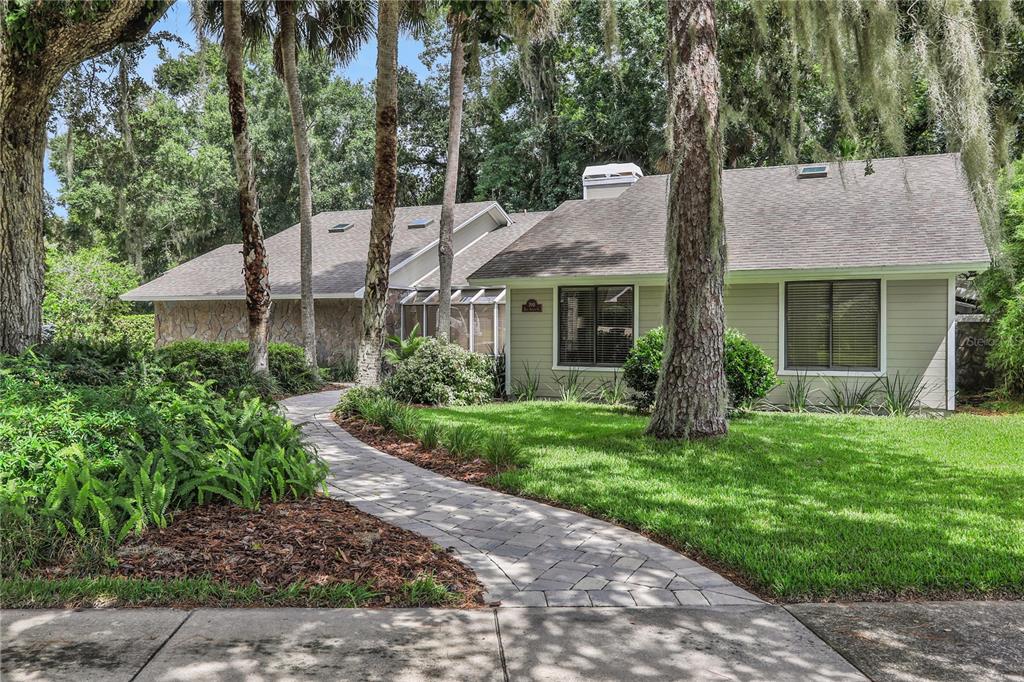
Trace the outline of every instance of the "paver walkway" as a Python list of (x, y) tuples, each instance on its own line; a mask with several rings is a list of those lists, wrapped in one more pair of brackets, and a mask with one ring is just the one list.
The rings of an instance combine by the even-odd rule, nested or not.
[(486, 588), (488, 602), (517, 607), (646, 606), (762, 606), (762, 600), (690, 559), (633, 532), (587, 516), (454, 480), (374, 449), (347, 433), (331, 420), (330, 413), (341, 392), (327, 391), (290, 398), (280, 403), (288, 418), (301, 425), (306, 437), (330, 467), (329, 483), (332, 494), (371, 514), (451, 548), (476, 572)]

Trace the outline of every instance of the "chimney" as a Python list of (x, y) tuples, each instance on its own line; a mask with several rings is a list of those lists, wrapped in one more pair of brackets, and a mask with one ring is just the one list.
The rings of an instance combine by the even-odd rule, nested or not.
[(590, 166), (586, 167), (582, 177), (583, 183), (583, 199), (600, 199), (616, 197), (643, 177), (643, 172), (638, 166), (632, 163), (621, 163)]

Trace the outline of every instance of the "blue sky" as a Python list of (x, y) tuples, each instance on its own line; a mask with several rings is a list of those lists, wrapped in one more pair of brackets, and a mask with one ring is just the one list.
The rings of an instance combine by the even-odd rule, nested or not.
[[(188, 3), (184, 0), (178, 0), (155, 26), (153, 31), (167, 31), (178, 36), (191, 46), (195, 44), (193, 31), (189, 19)], [(340, 71), (349, 79), (369, 81), (375, 77), (376, 51), (376, 42), (372, 41), (364, 45), (358, 56)], [(426, 66), (420, 61), (419, 56), (423, 49), (423, 44), (419, 41), (407, 36), (400, 38), (398, 59), (400, 65), (405, 66), (422, 78), (427, 76)], [(159, 62), (157, 48), (150, 48), (140, 66), (140, 74), (151, 82), (153, 71)], [(44, 183), (46, 190), (56, 199), (59, 188), (57, 176), (50, 170), (48, 158), (45, 164)], [(54, 208), (59, 215), (65, 216), (66, 212), (62, 206), (58, 205)], [(172, 47), (171, 54), (176, 54), (180, 51)]]

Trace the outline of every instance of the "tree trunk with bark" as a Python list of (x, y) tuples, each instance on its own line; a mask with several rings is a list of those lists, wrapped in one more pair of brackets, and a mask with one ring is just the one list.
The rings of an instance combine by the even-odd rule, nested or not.
[(451, 42), (450, 73), (449, 85), (450, 97), (449, 124), (446, 171), (440, 219), (438, 252), (439, 256), (439, 298), (436, 337), (445, 340), (450, 339), (451, 313), (451, 290), (454, 255), (453, 241), (454, 211), (457, 191), (464, 93), (465, 53), (461, 31), (462, 23), (457, 15), (451, 22), (452, 37)]
[(45, 251), (43, 235), (44, 231), (43, 167), (46, 144), (46, 115), (38, 121), (23, 121), (4, 128), (0, 136), (0, 352), (16, 354), (40, 341), (42, 317), (43, 282)]
[(301, 325), (306, 363), (314, 372), (317, 367), (317, 354), (312, 272), (312, 196), (308, 134), (302, 99), (299, 89), (296, 38), (296, 6), (289, 0), (277, 2), (277, 11), (280, 24), (280, 54), (282, 73), (289, 104), (299, 183), (300, 255), (300, 285)]
[(647, 432), (659, 438), (693, 438), (720, 435), (728, 430), (725, 417), (727, 389), (724, 371), (724, 274), (726, 255), (721, 185), (722, 169), (719, 111), (720, 80), (713, 0), (672, 1), (668, 2), (669, 54), (669, 84), (671, 91), (671, 177), (669, 183), (666, 246), (668, 281), (666, 291), (666, 340), (655, 405)]
[(366, 275), (362, 306), (362, 334), (357, 361), (357, 382), (361, 385), (375, 385), (379, 383), (386, 322), (392, 237), (397, 190), (397, 48), (401, 3), (397, 2), (378, 2), (376, 105), (376, 126), (373, 203)]
[[(167, 4), (155, 4), (140, 0), (122, 0), (106, 10), (95, 10), (93, 18), (83, 21), (57, 14), (40, 34), (25, 36), (38, 28), (34, 18), (43, 16), (52, 9), (47, 3), (33, 3), (25, 6), (24, 22), (0, 23), (0, 353), (18, 354), (41, 339), (44, 261), (43, 221), (44, 217), (43, 171), (47, 124), (51, 100), (66, 72), (83, 61), (108, 50), (118, 43), (135, 39), (147, 32), (166, 10)], [(8, 4), (0, 0), (0, 15)]]
[(226, 60), (226, 73), (236, 170), (239, 192), (239, 207), (242, 231), (243, 275), (245, 285), (249, 332), (249, 361), (252, 369), (256, 374), (269, 375), (268, 356), (269, 322), (271, 302), (269, 271), (260, 218), (251, 145), (249, 136), (244, 81), (244, 65), (242, 37), (241, 4), (236, 0), (224, 2), (224, 30), (223, 47)]

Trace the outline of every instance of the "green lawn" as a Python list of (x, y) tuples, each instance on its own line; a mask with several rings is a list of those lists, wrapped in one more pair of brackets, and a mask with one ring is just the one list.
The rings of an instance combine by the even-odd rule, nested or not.
[(1005, 595), (1024, 596), (1024, 414), (990, 417), (959, 415), (948, 418), (906, 418), (758, 413), (732, 420), (728, 437), (697, 444), (657, 442), (643, 435), (646, 419), (600, 405), (539, 402), (419, 410), (422, 419), (479, 426), (484, 432), (505, 432), (523, 447), (526, 464), (493, 480), (502, 489), (552, 501), (640, 528), (685, 551), (690, 550), (743, 573), (762, 592), (785, 600), (897, 596)]

